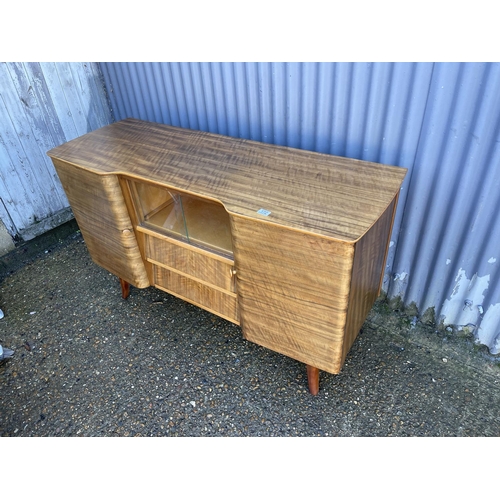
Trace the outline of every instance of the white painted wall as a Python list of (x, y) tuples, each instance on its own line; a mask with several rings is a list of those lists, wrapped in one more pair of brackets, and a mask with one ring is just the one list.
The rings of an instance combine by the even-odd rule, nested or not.
[(0, 234), (0, 249), (3, 253), (12, 247), (12, 242), (29, 240), (65, 222), (73, 217), (69, 204), (51, 161), (45, 152), (54, 147), (85, 133), (111, 123), (113, 119), (99, 65), (91, 62), (63, 63), (31, 63), (1, 62), (0, 67), (0, 219), (7, 233)]

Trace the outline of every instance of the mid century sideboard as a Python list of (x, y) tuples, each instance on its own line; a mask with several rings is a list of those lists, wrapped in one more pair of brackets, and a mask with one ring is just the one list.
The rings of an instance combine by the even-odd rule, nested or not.
[(120, 279), (123, 298), (128, 297), (130, 284), (138, 288), (154, 286), (240, 325), (245, 339), (302, 362), (306, 365), (310, 392), (315, 395), (319, 389), (319, 370), (338, 374), (348, 352), (380, 291), (398, 196), (407, 169), (239, 139), (132, 119), (126, 119), (81, 136), (49, 151), (92, 259)]

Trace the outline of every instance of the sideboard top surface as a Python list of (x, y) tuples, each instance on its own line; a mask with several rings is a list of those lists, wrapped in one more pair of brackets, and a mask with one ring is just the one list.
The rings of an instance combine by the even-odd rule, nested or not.
[(51, 150), (47, 153), (51, 158), (61, 160), (99, 174), (116, 174), (149, 181), (221, 202), (228, 212), (348, 242), (354, 242), (363, 236), (378, 219), (398, 193), (407, 171), (403, 168), (268, 144), (128, 118), (81, 136)]

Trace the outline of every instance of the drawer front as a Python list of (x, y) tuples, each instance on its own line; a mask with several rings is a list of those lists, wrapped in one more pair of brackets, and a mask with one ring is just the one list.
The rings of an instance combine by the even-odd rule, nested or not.
[(200, 281), (220, 288), (231, 292), (235, 292), (235, 280), (233, 270), (233, 265), (208, 254), (198, 252), (165, 240), (148, 236), (147, 251), (147, 257), (158, 263), (193, 277)]
[(237, 324), (239, 324), (239, 318), (237, 300), (236, 295), (223, 292), (179, 274), (156, 265), (153, 265), (155, 285), (160, 288), (198, 306)]

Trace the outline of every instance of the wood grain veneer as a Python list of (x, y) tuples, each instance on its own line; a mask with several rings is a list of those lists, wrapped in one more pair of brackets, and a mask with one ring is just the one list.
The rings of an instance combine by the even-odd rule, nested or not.
[(147, 239), (147, 259), (153, 262), (160, 263), (165, 267), (178, 271), (202, 282), (228, 292), (235, 292), (235, 282), (233, 270), (234, 263), (228, 259), (216, 259), (207, 252), (202, 252), (195, 248), (189, 248), (186, 246), (181, 246), (174, 240), (170, 240), (166, 238), (160, 238), (149, 235)]
[(143, 260), (139, 250), (132, 223), (123, 196), (119, 181), (116, 175), (100, 175), (84, 169), (76, 169), (71, 165), (61, 160), (53, 159), (57, 172), (70, 203), (74, 215), (91, 256), (95, 263), (139, 288), (147, 287), (151, 284), (146, 272)]
[(347, 313), (341, 361), (342, 365), (373, 304), (380, 293), (386, 260), (390, 234), (397, 204), (397, 195), (381, 217), (370, 229), (362, 239), (355, 243), (353, 264), (350, 287), (348, 313)]
[(234, 323), (239, 324), (239, 313), (237, 303), (236, 295), (231, 293), (226, 293), (204, 284), (199, 281), (157, 265), (153, 267), (155, 278), (155, 285), (159, 288), (187, 301), (222, 317)]
[(302, 232), (292, 231), (269, 224), (234, 216), (232, 220), (233, 239), (237, 277), (237, 289), (243, 333), (246, 339), (328, 372), (337, 373), (341, 367), (344, 332), (346, 323), (354, 250), (353, 245), (325, 238), (318, 238)]
[[(228, 137), (132, 119), (126, 119), (77, 138), (49, 151), (48, 155), (97, 173), (114, 173), (158, 183), (171, 188), (221, 202), (229, 213), (270, 221), (283, 226), (347, 241), (356, 241), (378, 220), (400, 188), (406, 169)], [(257, 213), (260, 207), (272, 212), (267, 218)]]
[[(240, 325), (245, 339), (306, 363), (311, 393), (318, 391), (319, 370), (338, 373), (368, 313), (380, 291), (399, 191), (407, 169), (233, 138), (131, 119), (127, 119), (82, 136), (49, 151), (94, 261), (119, 276), (121, 280), (142, 287), (151, 284)], [(172, 190), (192, 201), (186, 212), (195, 216), (189, 222), (203, 249), (190, 245), (188, 238), (175, 239), (175, 233), (164, 231), (161, 226), (169, 208), (168, 193), (161, 190)], [(204, 212), (206, 199), (213, 202), (219, 229), (195, 215)]]

